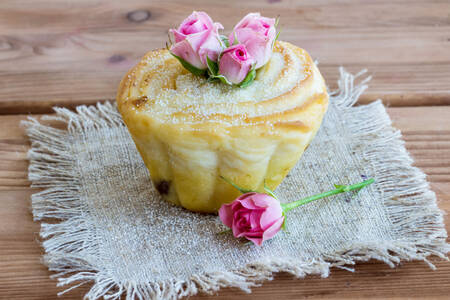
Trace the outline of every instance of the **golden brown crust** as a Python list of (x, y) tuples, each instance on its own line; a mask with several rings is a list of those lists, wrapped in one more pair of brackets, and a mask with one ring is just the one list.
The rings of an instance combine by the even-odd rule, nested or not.
[(272, 59), (266, 66), (259, 70), (254, 85), (244, 89), (227, 87), (220, 83), (207, 83), (204, 79), (190, 75), (164, 48), (147, 53), (139, 63), (126, 74), (119, 86), (117, 97), (118, 107), (156, 186), (162, 182), (169, 188), (163, 196), (168, 200), (192, 210), (206, 212), (216, 212), (221, 204), (232, 200), (238, 194), (218, 176), (223, 176), (246, 188), (261, 189), (264, 179), (270, 188), (274, 189), (294, 165), (317, 132), (328, 105), (328, 97), (324, 81), (319, 71), (306, 51), (284, 42), (277, 42)]
[[(291, 115), (292, 109), (284, 110), (275, 114), (268, 114), (264, 116), (247, 116), (248, 112), (259, 110), (270, 112), (270, 111), (294, 104), (293, 99), (299, 99), (299, 101), (309, 102), (311, 97), (316, 98), (322, 97), (327, 98), (326, 88), (319, 72), (314, 70), (316, 68), (311, 58), (307, 52), (302, 49), (293, 46), (289, 44), (289, 47), (294, 48), (298, 56), (304, 57), (303, 70), (304, 78), (300, 80), (294, 87), (275, 97), (258, 101), (240, 101), (234, 105), (239, 107), (242, 112), (238, 114), (213, 113), (206, 115), (197, 115), (191, 112), (197, 104), (187, 105), (180, 111), (175, 112), (173, 115), (183, 121), (202, 122), (211, 126), (220, 125), (222, 120), (225, 124), (231, 120), (243, 119), (245, 124), (254, 121), (266, 123), (274, 122), (279, 123), (283, 118), (283, 114)], [(157, 57), (167, 55), (167, 49), (159, 49), (147, 53), (139, 63), (127, 73), (121, 82), (118, 90), (117, 99), (119, 110), (123, 113), (127, 111), (139, 112), (150, 110), (156, 100), (146, 96), (145, 89), (151, 82), (150, 74), (154, 74), (160, 69), (148, 71), (148, 65)], [(228, 105), (228, 103), (210, 103), (201, 105), (206, 109), (213, 112), (218, 111)], [(309, 96), (308, 89), (318, 81), (322, 82), (322, 90)], [(174, 58), (169, 57), (161, 68), (169, 68), (179, 63)], [(286, 64), (280, 72), (284, 73), (289, 66), (291, 59), (288, 54), (282, 53)], [(287, 43), (277, 43), (278, 48), (285, 47)], [(308, 95), (306, 100), (297, 96), (302, 95)], [(141, 105), (143, 97), (145, 97), (146, 105)], [(305, 105), (304, 103), (299, 103), (295, 107), (301, 107)], [(185, 74), (186, 70), (179, 68), (185, 71), (180, 73)], [(214, 123), (208, 123), (208, 121), (214, 121)]]

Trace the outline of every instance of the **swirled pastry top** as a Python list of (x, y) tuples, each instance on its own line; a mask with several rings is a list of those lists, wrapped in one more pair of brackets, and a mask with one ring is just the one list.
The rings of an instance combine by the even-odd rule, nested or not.
[(144, 113), (157, 123), (176, 124), (204, 124), (226, 126), (234, 126), (266, 123), (275, 124), (281, 122), (298, 122), (298, 109), (304, 109), (313, 102), (319, 99), (327, 99), (323, 103), (325, 111), (328, 98), (324, 81), (319, 71), (306, 51), (286, 42), (277, 41), (271, 59), (265, 66), (258, 70), (254, 82), (246, 88), (241, 88), (224, 84), (220, 82), (208, 82), (206, 77), (196, 76), (185, 70), (177, 60), (165, 49), (151, 51), (125, 76), (119, 87), (117, 98), (119, 109), (125, 120), (133, 115)]

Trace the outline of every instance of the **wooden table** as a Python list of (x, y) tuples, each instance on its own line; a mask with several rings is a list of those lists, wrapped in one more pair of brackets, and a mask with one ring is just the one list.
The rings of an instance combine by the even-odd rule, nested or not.
[[(27, 116), (50, 112), (53, 105), (72, 107), (81, 104), (92, 104), (100, 100), (113, 99), (121, 76), (147, 51), (164, 45), (168, 28), (176, 25), (194, 9), (207, 11), (214, 18), (230, 29), (246, 12), (257, 11), (269, 16), (281, 15), (282, 38), (306, 49), (320, 62), (320, 68), (330, 87), (335, 87), (340, 64), (353, 72), (367, 67), (374, 77), (367, 92), (361, 97), (360, 102), (365, 103), (381, 98), (389, 106), (388, 111), (396, 127), (402, 130), (407, 147), (416, 161), (416, 165), (426, 172), (432, 188), (437, 194), (442, 209), (450, 212), (450, 1), (413, 0), (393, 1), (384, 0), (331, 2), (324, 0), (214, 1), (210, 0), (188, 1), (156, 1), (146, 0), (112, 1), (2, 0), (0, 4), (0, 299), (56, 299), (56, 292), (63, 290), (56, 287), (56, 282), (49, 279), (50, 272), (40, 263), (41, 248), (37, 242), (39, 225), (31, 220), (29, 197), (34, 191), (28, 187), (26, 154), (29, 144), (18, 122)], [(450, 294), (450, 263), (434, 260), (438, 269), (433, 272), (422, 262), (407, 262), (393, 270), (378, 262), (359, 264), (355, 273), (334, 269), (329, 279), (309, 277), (301, 281), (286, 274), (278, 274), (275, 280), (255, 289), (251, 296), (232, 289), (224, 289), (214, 296), (199, 295), (190, 299), (295, 299), (307, 297), (317, 299), (373, 297), (378, 298), (437, 298), (448, 299)], [(81, 288), (68, 293), (61, 299), (80, 299), (87, 289)], [(446, 217), (447, 229), (450, 230), (450, 219)]]

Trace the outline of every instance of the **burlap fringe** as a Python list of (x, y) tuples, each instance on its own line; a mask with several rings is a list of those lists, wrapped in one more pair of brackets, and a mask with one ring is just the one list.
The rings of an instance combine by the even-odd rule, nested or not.
[(74, 153), (70, 153), (71, 135), (91, 129), (124, 126), (117, 109), (109, 102), (88, 107), (78, 106), (75, 113), (63, 108), (55, 108), (56, 115), (46, 118), (64, 122), (68, 127), (67, 131), (45, 126), (32, 118), (24, 122), (33, 145), (28, 155), (30, 160), (29, 177), (33, 187), (44, 188), (42, 192), (32, 195), (32, 207), (35, 220), (42, 221), (49, 218), (62, 221), (55, 224), (42, 223), (41, 234), (45, 251), (44, 262), (55, 273), (52, 277), (58, 279), (58, 286), (72, 286), (59, 294), (63, 294), (85, 283), (94, 283), (84, 299), (120, 299), (123, 295), (127, 299), (176, 299), (201, 292), (212, 293), (223, 287), (235, 287), (250, 293), (251, 287), (259, 285), (263, 281), (272, 279), (275, 272), (288, 272), (299, 278), (316, 273), (327, 278), (331, 267), (337, 267), (353, 271), (352, 267), (357, 261), (380, 260), (393, 267), (402, 260), (421, 260), (427, 262), (430, 267), (435, 268), (427, 258), (431, 254), (447, 260), (446, 254), (450, 251), (450, 245), (446, 243), (447, 233), (443, 224), (443, 212), (437, 207), (435, 194), (430, 189), (423, 172), (412, 166), (412, 160), (405, 149), (400, 132), (392, 128), (390, 118), (372, 118), (358, 119), (352, 118), (352, 111), (370, 111), (374, 109), (385, 109), (378, 105), (352, 107), (366, 88), (369, 77), (355, 85), (355, 81), (365, 72), (353, 75), (340, 68), (339, 90), (333, 93), (331, 103), (344, 114), (348, 114), (348, 121), (355, 138), (365, 145), (365, 157), (378, 171), (376, 179), (378, 189), (383, 192), (388, 214), (393, 226), (404, 239), (370, 244), (355, 244), (349, 249), (323, 256), (309, 262), (286, 259), (266, 261), (250, 264), (239, 270), (195, 275), (185, 280), (175, 280), (159, 282), (119, 282), (104, 270), (100, 270), (79, 255), (83, 250), (83, 257), (90, 254), (95, 258), (97, 246), (94, 236), (88, 235), (91, 224), (81, 215), (84, 210), (79, 191), (80, 179)]

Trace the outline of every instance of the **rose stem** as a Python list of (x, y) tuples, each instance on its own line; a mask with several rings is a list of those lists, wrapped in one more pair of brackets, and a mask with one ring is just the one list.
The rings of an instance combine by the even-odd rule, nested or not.
[(297, 207), (319, 199), (346, 192), (355, 190), (359, 190), (363, 188), (368, 185), (372, 184), (375, 180), (372, 178), (362, 182), (351, 185), (336, 185), (336, 189), (322, 193), (311, 196), (289, 203), (282, 203), (281, 205), (284, 213)]

